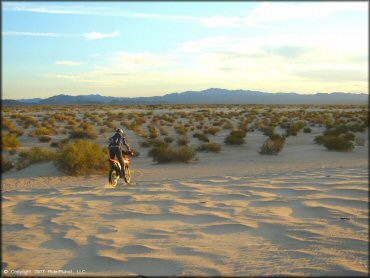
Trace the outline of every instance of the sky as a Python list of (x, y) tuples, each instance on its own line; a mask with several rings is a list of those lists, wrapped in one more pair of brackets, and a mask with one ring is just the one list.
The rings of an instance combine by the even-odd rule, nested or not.
[(368, 22), (369, 10), (367, 1), (350, 2), (210, 2), (124, 2), (12, 2), (2, 1), (2, 99), (44, 98), (60, 94), (79, 95), (96, 94), (125, 97), (164, 95), (168, 93), (214, 88), (255, 90), (266, 92), (294, 92), (305, 94), (339, 92), (368, 93), (368, 68), (369, 64), (368, 41)]

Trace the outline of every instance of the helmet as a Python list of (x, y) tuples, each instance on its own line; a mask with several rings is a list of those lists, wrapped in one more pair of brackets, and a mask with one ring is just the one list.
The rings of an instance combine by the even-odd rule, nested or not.
[(122, 135), (123, 137), (124, 135), (124, 131), (122, 129), (118, 128), (117, 130), (116, 128), (116, 132)]

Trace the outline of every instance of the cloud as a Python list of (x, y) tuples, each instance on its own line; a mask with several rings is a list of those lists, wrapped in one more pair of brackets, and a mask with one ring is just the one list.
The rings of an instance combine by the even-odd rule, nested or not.
[(11, 31), (6, 31), (1, 33), (3, 34), (1, 35), (10, 36), (24, 36), (43, 37), (66, 37), (79, 36), (77, 35), (69, 34), (57, 33), (53, 33), (47, 32), (49, 33), (37, 32), (29, 32)]
[(120, 35), (120, 32), (117, 30), (111, 33), (90, 32), (82, 34), (67, 34), (61, 33), (39, 32), (34, 32), (12, 31), (8, 31), (2, 32), (2, 35), (7, 36), (23, 36), (42, 37), (52, 37), (56, 38), (67, 37), (81, 37), (86, 39), (87, 40), (96, 40), (108, 38), (112, 38), (116, 37)]
[(63, 60), (61, 61), (56, 61), (55, 64), (57, 65), (72, 66), (77, 66), (82, 65), (82, 62), (70, 61)]
[(201, 24), (207, 27), (214, 27), (212, 28), (221, 27), (241, 27), (244, 25), (243, 20), (242, 18), (238, 17), (230, 17), (220, 16), (216, 15), (218, 16), (213, 16), (198, 20)]
[(354, 11), (367, 12), (367, 3), (365, 2), (329, 2), (299, 3), (263, 2), (251, 11), (246, 10), (246, 15), (230, 17), (221, 15), (212, 15), (202, 17), (198, 16), (171, 14), (145, 13), (140, 13), (117, 8), (106, 8), (99, 6), (87, 6), (77, 5), (65, 7), (65, 6), (50, 5), (44, 6), (36, 4), (3, 3), (3, 8), (5, 11), (28, 12), (52, 14), (69, 14), (74, 15), (97, 16), (136, 18), (141, 18), (169, 21), (177, 21), (196, 24), (211, 28), (227, 27), (231, 28), (236, 27), (256, 27), (271, 23), (292, 20), (300, 20), (324, 17), (330, 16), (343, 11)]
[(84, 35), (85, 39), (90, 40), (95, 40), (108, 38), (112, 38), (116, 37), (120, 35), (120, 32), (116, 30), (117, 31), (115, 31), (111, 33), (107, 33), (93, 32), (85, 33)]
[(363, 2), (344, 2), (304, 3), (264, 2), (245, 17), (245, 24), (248, 26), (253, 26), (265, 23), (270, 23), (275, 22), (292, 20), (297, 19), (302, 20), (329, 16), (340, 12), (352, 10), (357, 11), (367, 12), (367, 3)]

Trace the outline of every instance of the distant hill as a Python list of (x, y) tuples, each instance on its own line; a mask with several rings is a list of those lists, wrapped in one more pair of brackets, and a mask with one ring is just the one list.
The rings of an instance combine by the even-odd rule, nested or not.
[(97, 104), (189, 104), (368, 104), (368, 94), (362, 94), (344, 93), (340, 92), (308, 94), (288, 93), (270, 93), (247, 90), (231, 90), (216, 88), (211, 88), (203, 91), (189, 91), (178, 93), (171, 93), (163, 96), (143, 97), (135, 97), (131, 98), (125, 97), (118, 97), (102, 96), (98, 94), (72, 96), (64, 94), (58, 95), (44, 99), (35, 98), (33, 99), (9, 100), (2, 100), (2, 105), (65, 105), (76, 104), (80, 105)]

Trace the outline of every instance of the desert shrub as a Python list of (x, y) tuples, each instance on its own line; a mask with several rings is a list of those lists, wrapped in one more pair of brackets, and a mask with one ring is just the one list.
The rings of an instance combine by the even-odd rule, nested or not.
[(230, 122), (226, 122), (223, 126), (223, 129), (232, 129), (233, 127), (233, 126)]
[(139, 145), (142, 147), (147, 148), (151, 146), (152, 145), (151, 140), (147, 140), (139, 142)]
[(110, 130), (106, 127), (101, 127), (99, 131), (100, 134), (103, 134), (108, 132)]
[(162, 128), (160, 130), (160, 134), (164, 136), (167, 136), (168, 135), (168, 131)]
[(228, 136), (226, 137), (224, 142), (229, 145), (240, 145), (245, 143), (245, 139), (244, 139), (246, 135), (246, 131), (244, 130), (232, 130)]
[(307, 127), (303, 129), (303, 132), (306, 133), (311, 133), (312, 131), (313, 130), (309, 127)]
[(265, 154), (270, 155), (277, 155), (283, 149), (285, 142), (285, 137), (277, 134), (272, 134), (263, 144), (259, 152), (260, 154), (265, 155)]
[(151, 126), (149, 129), (149, 137), (153, 139), (157, 138), (159, 136), (159, 132), (158, 131), (155, 127)]
[(56, 133), (50, 128), (44, 127), (40, 127), (35, 130), (29, 133), (30, 136), (32, 137), (42, 135), (51, 135)]
[(328, 129), (324, 131), (323, 135), (326, 136), (339, 136), (339, 135), (347, 133), (349, 130), (350, 129), (346, 126), (344, 125), (333, 128), (328, 128)]
[(183, 146), (175, 148), (172, 148), (168, 146), (163, 145), (161, 146), (156, 146), (151, 150), (151, 154), (153, 158), (153, 161), (160, 163), (181, 162), (186, 163), (190, 161), (196, 157), (196, 153), (194, 149), (191, 147), (187, 146)]
[(11, 131), (11, 133), (16, 135), (18, 137), (22, 136), (24, 133), (24, 131), (20, 129), (15, 129)]
[(347, 126), (343, 125), (333, 128), (329, 128), (323, 132), (323, 135), (318, 136), (314, 138), (315, 143), (324, 145), (328, 150), (341, 151), (351, 151), (354, 147), (353, 141), (355, 140), (355, 136), (353, 133), (349, 132), (350, 128)]
[(324, 139), (323, 144), (328, 150), (341, 151), (351, 151), (354, 147), (353, 141), (349, 140), (343, 136), (324, 136)]
[(187, 133), (188, 129), (189, 128), (184, 127), (186, 126), (180, 125), (176, 127), (175, 128), (176, 132), (180, 135), (185, 135)]
[(171, 137), (168, 136), (164, 138), (164, 142), (169, 143), (171, 143), (175, 140)]
[(51, 142), (50, 145), (50, 147), (54, 147), (55, 148), (59, 147), (60, 143), (58, 142)]
[(44, 142), (50, 142), (52, 139), (50, 136), (44, 135), (42, 136), (41, 136), (38, 138), (40, 142), (46, 143)]
[(97, 133), (94, 127), (90, 125), (89, 125), (82, 128), (77, 128), (71, 131), (69, 137), (69, 138), (74, 139), (96, 139), (97, 137)]
[(177, 144), (181, 146), (186, 145), (189, 143), (189, 139), (185, 136), (182, 136), (178, 138), (177, 143)]
[(90, 174), (95, 173), (99, 173), (107, 169), (106, 156), (102, 148), (99, 144), (91, 142), (87, 140), (77, 140), (61, 145), (58, 151), (58, 156), (56, 164), (60, 170), (69, 175), (73, 175), (73, 176)]
[(220, 131), (220, 129), (215, 127), (208, 127), (204, 129), (204, 133), (214, 135)]
[(361, 137), (357, 136), (355, 138), (355, 144), (358, 146), (365, 146), (365, 137)]
[(206, 134), (200, 133), (195, 133), (194, 132), (193, 137), (198, 139), (199, 140), (204, 142), (208, 142), (210, 141)]
[(219, 153), (221, 150), (221, 145), (217, 143), (213, 142), (209, 143), (205, 143), (198, 147), (197, 150), (199, 151), (212, 152)]
[(285, 133), (287, 137), (290, 136), (297, 136), (298, 132), (303, 128), (304, 124), (305, 123), (299, 122), (297, 123), (291, 123), (286, 126), (286, 133)]
[(15, 129), (14, 123), (6, 118), (4, 117), (2, 117), (2, 128), (5, 130), (11, 131)]
[(20, 141), (19, 143), (17, 136), (13, 134), (8, 134), (2, 133), (2, 148), (5, 149), (9, 149), (18, 148), (20, 145)]
[(262, 131), (263, 135), (268, 136), (269, 136), (273, 135), (275, 131), (275, 127), (262, 127), (261, 126), (260, 131)]
[(34, 147), (29, 150), (20, 152), (17, 160), (16, 165), (17, 170), (19, 170), (27, 167), (33, 164), (43, 162), (55, 160), (57, 157), (56, 153), (48, 150), (49, 149), (37, 147)]
[(10, 161), (6, 159), (3, 157), (2, 156), (1, 171), (3, 173), (7, 172), (13, 168), (14, 168), (14, 164)]
[(353, 132), (364, 132), (365, 130), (365, 125), (354, 124), (349, 126), (349, 130)]
[(352, 141), (356, 140), (355, 139), (355, 135), (353, 133), (349, 132), (343, 134), (340, 136), (347, 140)]
[(322, 145), (324, 142), (324, 136), (322, 135), (318, 135), (320, 136), (316, 136), (314, 139), (314, 142), (317, 144)]

